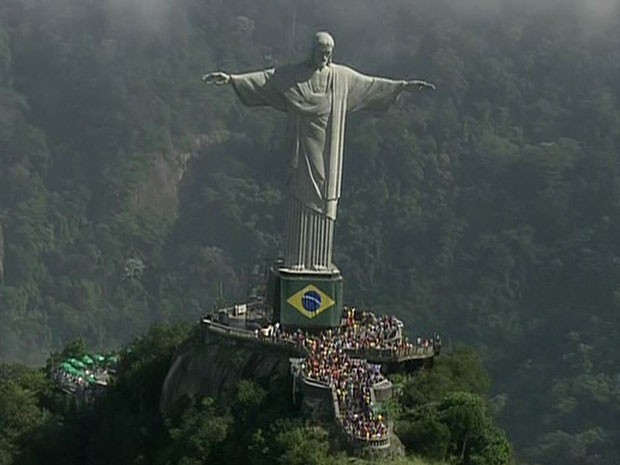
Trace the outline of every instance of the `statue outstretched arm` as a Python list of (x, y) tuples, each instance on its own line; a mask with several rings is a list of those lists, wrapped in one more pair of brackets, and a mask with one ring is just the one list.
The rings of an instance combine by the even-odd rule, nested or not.
[(385, 110), (396, 101), (398, 96), (408, 85), (409, 81), (403, 80), (397, 80), (374, 76), (366, 75), (347, 67), (341, 67), (344, 76), (346, 76), (348, 89), (347, 100), (347, 111), (356, 111), (364, 109), (379, 110)]
[(265, 70), (236, 74), (231, 74), (219, 71), (205, 74), (200, 79), (206, 84), (220, 86), (231, 85), (241, 102), (247, 106), (269, 106), (278, 110), (285, 111), (287, 110), (286, 102), (282, 94), (275, 89), (271, 82), (274, 74), (274, 68)]
[(222, 72), (213, 72), (205, 74), (201, 77), (201, 81), (205, 83), (205, 84), (224, 85), (230, 84), (232, 79), (230, 74)]
[(435, 90), (435, 85), (429, 82), (422, 80), (416, 79), (411, 80), (406, 80), (404, 90), (411, 91), (423, 90), (427, 89), (431, 90)]
[(347, 77), (348, 87), (348, 111), (356, 111), (362, 109), (370, 109), (383, 110), (395, 102), (402, 91), (406, 91), (410, 92), (425, 89), (435, 89), (435, 86), (429, 82), (417, 79), (402, 79), (398, 80), (367, 75), (358, 72), (350, 68), (341, 66), (337, 68)]

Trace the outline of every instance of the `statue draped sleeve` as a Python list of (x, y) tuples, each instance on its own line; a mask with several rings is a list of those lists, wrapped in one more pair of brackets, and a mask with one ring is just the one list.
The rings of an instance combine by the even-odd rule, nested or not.
[(402, 80), (395, 80), (384, 78), (364, 75), (354, 70), (349, 68), (348, 79), (347, 111), (351, 112), (364, 109), (377, 110), (385, 110), (392, 104), (396, 102), (397, 98), (401, 91), (405, 88), (406, 82)]
[(231, 75), (231, 83), (237, 95), (243, 104), (251, 107), (264, 106), (268, 106), (281, 111), (287, 111), (286, 101), (281, 92), (277, 90), (274, 84), (274, 69), (259, 71), (241, 74)]

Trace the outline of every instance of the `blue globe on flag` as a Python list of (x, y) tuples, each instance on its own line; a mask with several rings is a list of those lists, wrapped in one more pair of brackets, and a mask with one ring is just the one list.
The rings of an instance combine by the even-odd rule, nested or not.
[(302, 305), (306, 311), (314, 313), (320, 309), (322, 303), (322, 299), (319, 293), (313, 290), (306, 292), (302, 297)]

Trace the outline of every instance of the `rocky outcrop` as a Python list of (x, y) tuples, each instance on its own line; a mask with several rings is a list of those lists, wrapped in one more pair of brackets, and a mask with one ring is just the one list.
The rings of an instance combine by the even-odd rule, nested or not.
[(232, 134), (227, 131), (219, 130), (206, 134), (199, 134), (194, 137), (188, 152), (180, 152), (173, 149), (166, 154), (160, 153), (153, 153), (145, 180), (137, 188), (134, 198), (134, 205), (140, 208), (147, 208), (162, 215), (176, 215), (179, 201), (179, 190), (186, 174), (190, 170), (191, 160), (206, 150), (223, 143), (232, 138), (243, 138), (244, 134)]
[(206, 341), (198, 339), (189, 341), (176, 352), (163, 386), (160, 402), (160, 410), (165, 413), (170, 411), (177, 402), (184, 398), (192, 400), (207, 396), (223, 400), (230, 399), (239, 380), (244, 379), (253, 379), (269, 384), (286, 382), (289, 378), (289, 354), (276, 348), (268, 348), (242, 342), (227, 341), (223, 339), (214, 338)]
[[(338, 400), (334, 388), (329, 385), (300, 376), (299, 365), (303, 359), (295, 348), (256, 338), (251, 331), (244, 331), (210, 321), (209, 328), (205, 327), (176, 351), (164, 383), (160, 400), (160, 411), (165, 414), (171, 413), (178, 404), (188, 400), (192, 403), (205, 396), (211, 397), (226, 403), (231, 400), (238, 382), (243, 379), (253, 379), (270, 388), (289, 382), (293, 404), (299, 406), (301, 416), (312, 421), (336, 425), (334, 432), (344, 448), (349, 449), (357, 455), (367, 455), (372, 458), (391, 456), (404, 457), (404, 448), (394, 433), (392, 423), (388, 427), (391, 432), (389, 436), (363, 440), (348, 435), (342, 426)], [(387, 379), (375, 384), (371, 393), (373, 403), (388, 401), (392, 398), (392, 384)]]
[(180, 184), (187, 170), (188, 161), (190, 157), (190, 153), (179, 153), (167, 158), (160, 154), (154, 156), (146, 179), (138, 188), (136, 192), (134, 201), (135, 205), (141, 208), (147, 208), (161, 214), (176, 214), (178, 203), (178, 192)]

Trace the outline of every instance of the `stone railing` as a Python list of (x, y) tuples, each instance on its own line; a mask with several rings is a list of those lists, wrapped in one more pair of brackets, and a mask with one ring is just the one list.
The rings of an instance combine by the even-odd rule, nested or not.
[(210, 331), (217, 334), (251, 340), (256, 340), (258, 339), (256, 335), (253, 331), (247, 330), (226, 325), (210, 320), (206, 318), (202, 318), (202, 324)]
[(430, 345), (426, 347), (420, 346), (416, 346), (400, 348), (370, 348), (344, 349), (351, 357), (368, 359), (370, 361), (379, 363), (382, 362), (401, 362), (409, 360), (431, 358), (435, 356), (434, 346)]
[(373, 397), (373, 402), (381, 403), (387, 401), (391, 399), (393, 394), (393, 387), (392, 383), (387, 378), (377, 383), (373, 386), (371, 394)]
[(218, 335), (245, 341), (255, 344), (283, 348), (294, 351), (296, 353), (306, 355), (305, 351), (292, 341), (284, 339), (279, 339), (258, 335), (253, 331), (229, 326), (204, 318), (203, 317), (202, 323), (208, 331)]

